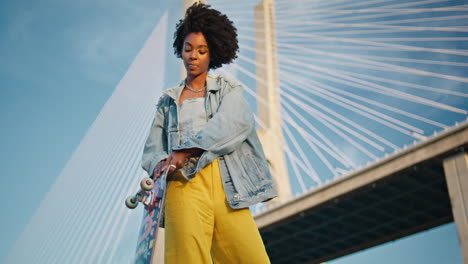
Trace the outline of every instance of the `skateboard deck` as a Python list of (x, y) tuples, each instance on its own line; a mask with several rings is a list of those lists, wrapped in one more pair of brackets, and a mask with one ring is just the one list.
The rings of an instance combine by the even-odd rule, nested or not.
[[(132, 209), (140, 202), (144, 204), (145, 208), (138, 238), (134, 264), (146, 264), (157, 263), (156, 259), (163, 260), (162, 252), (156, 251), (158, 238), (158, 234), (162, 235), (159, 226), (161, 219), (161, 214), (164, 207), (167, 172), (167, 170), (154, 184), (150, 178), (142, 179), (141, 188), (136, 195), (127, 197), (126, 206)], [(162, 242), (162, 238), (158, 239)], [(129, 201), (133, 198), (133, 201)]]

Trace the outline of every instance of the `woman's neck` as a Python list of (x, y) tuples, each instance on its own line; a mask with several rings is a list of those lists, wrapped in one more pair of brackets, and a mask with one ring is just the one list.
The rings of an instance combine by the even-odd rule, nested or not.
[(205, 87), (207, 75), (208, 75), (208, 72), (206, 72), (196, 76), (188, 75), (187, 74), (186, 82), (190, 87), (197, 90), (202, 88)]

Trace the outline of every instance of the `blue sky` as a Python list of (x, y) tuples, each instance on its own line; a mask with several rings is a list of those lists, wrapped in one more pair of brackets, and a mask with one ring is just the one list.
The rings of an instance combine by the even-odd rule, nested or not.
[(74, 151), (153, 29), (164, 11), (157, 1), (138, 1), (138, 5), (128, 1), (55, 1), (1, 1), (0, 6), (0, 57), (2, 61), (0, 72), (0, 116), (2, 124), (1, 143), (3, 150), (1, 154), (1, 169), (2, 181), (0, 195), (3, 201), (10, 201), (2, 205), (2, 217), (0, 251), (0, 259), (4, 259), (8, 252)]
[[(151, 1), (147, 0), (131, 1), (120, 0), (110, 1), (91, 1), (51, 0), (41, 1), (8, 0), (0, 2), (0, 56), (2, 63), (0, 67), (0, 118), (2, 125), (0, 143), (3, 149), (0, 155), (2, 183), (0, 189), (0, 196), (3, 201), (1, 227), (0, 262), (6, 257), (13, 244), (60, 173), (100, 111), (166, 9), (175, 7), (177, 1)], [(455, 228), (453, 223), (330, 262), (335, 264), (374, 263), (462, 263)], [(180, 77), (175, 73), (173, 78)]]

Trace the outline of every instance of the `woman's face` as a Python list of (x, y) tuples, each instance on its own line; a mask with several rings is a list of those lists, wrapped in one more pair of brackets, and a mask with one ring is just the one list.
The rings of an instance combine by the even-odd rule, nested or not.
[(206, 40), (204, 36), (201, 32), (187, 34), (185, 38), (184, 43), (182, 50), (182, 58), (188, 75), (194, 77), (199, 75), (203, 73), (207, 73), (209, 69), (210, 58), (210, 54)]

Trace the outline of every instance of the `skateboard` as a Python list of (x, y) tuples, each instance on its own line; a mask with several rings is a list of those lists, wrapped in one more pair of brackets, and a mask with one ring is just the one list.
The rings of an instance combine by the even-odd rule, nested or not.
[(135, 259), (134, 264), (145, 264), (156, 263), (156, 258), (161, 259), (161, 256), (156, 256), (156, 244), (159, 226), (161, 219), (161, 213), (163, 210), (165, 197), (166, 179), (168, 170), (166, 170), (160, 178), (155, 182), (150, 178), (144, 178), (140, 183), (140, 188), (135, 195), (128, 196), (125, 202), (126, 206), (130, 209), (133, 209), (137, 207), (139, 203), (143, 204), (145, 209), (138, 239)]

